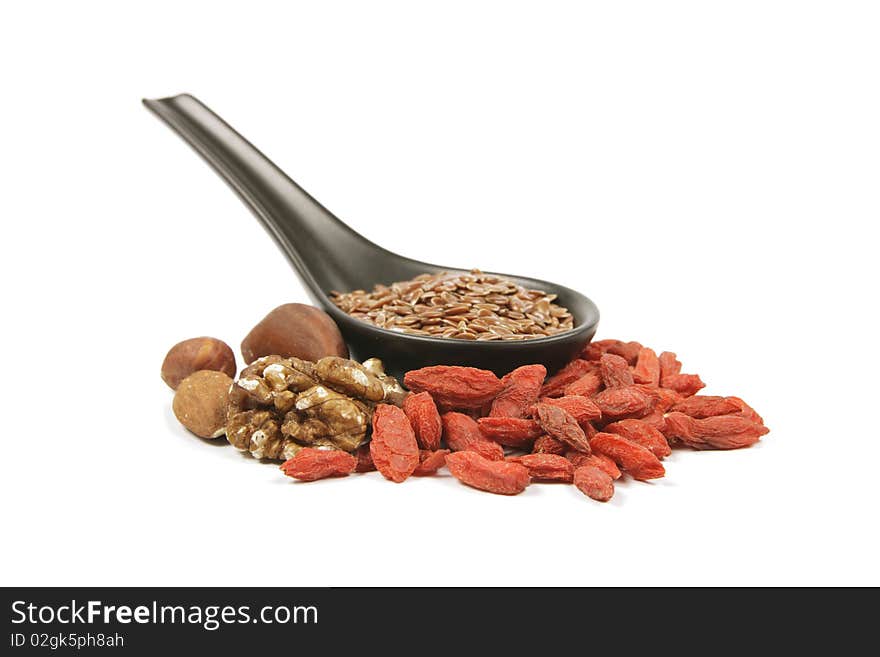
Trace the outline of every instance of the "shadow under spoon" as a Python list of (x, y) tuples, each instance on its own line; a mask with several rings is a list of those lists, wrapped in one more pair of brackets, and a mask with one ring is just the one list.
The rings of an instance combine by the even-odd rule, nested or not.
[(382, 358), (388, 372), (397, 376), (408, 370), (436, 364), (453, 364), (484, 368), (503, 374), (520, 365), (542, 362), (551, 372), (577, 355), (594, 335), (600, 314), (594, 303), (579, 292), (550, 282), (508, 274), (500, 274), (526, 287), (556, 294), (558, 303), (573, 313), (574, 329), (551, 336), (517, 341), (477, 341), (417, 336), (384, 329), (348, 315), (331, 302), (329, 291), (371, 290), (374, 285), (409, 280), (422, 273), (461, 272), (466, 270), (417, 261), (391, 252), (367, 240), (328, 211), (234, 129), (192, 95), (184, 94), (161, 99), (145, 99), (143, 104), (189, 144), (226, 181), (261, 222), (289, 260), (315, 302), (336, 321), (355, 359)]

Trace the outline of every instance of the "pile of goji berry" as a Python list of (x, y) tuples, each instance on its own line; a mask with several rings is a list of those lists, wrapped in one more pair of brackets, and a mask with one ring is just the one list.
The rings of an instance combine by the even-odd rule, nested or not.
[(491, 371), (459, 366), (434, 366), (408, 372), (403, 381), (412, 392), (401, 407), (383, 404), (376, 407), (372, 421), (372, 440), (354, 455), (341, 451), (304, 448), (281, 466), (285, 474), (303, 481), (375, 470), (394, 482), (435, 473), (444, 463), (455, 478), (468, 485), (489, 492), (511, 495), (520, 493), (533, 481), (571, 483), (594, 500), (607, 501), (614, 495), (614, 480), (626, 474), (637, 480), (655, 479), (666, 474), (661, 462), (677, 444), (697, 449), (732, 449), (749, 446), (768, 432), (761, 417), (740, 398), (698, 395), (704, 384), (698, 375), (681, 373), (681, 364), (673, 352), (656, 353), (636, 342), (604, 340), (589, 344), (581, 355), (549, 378), (543, 365), (524, 365), (499, 378)]

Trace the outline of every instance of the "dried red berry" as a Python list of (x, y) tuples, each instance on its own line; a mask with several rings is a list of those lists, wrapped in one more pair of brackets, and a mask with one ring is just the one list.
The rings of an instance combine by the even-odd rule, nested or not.
[(666, 377), (678, 374), (680, 373), (682, 365), (677, 359), (676, 353), (665, 351), (658, 356), (661, 374), (661, 380)]
[(588, 440), (594, 436), (598, 431), (595, 425), (591, 422), (587, 422), (580, 425), (584, 432)]
[(532, 453), (537, 454), (541, 453), (563, 455), (568, 448), (564, 443), (548, 435), (541, 435), (535, 442), (532, 449)]
[(576, 396), (591, 397), (600, 391), (603, 387), (603, 383), (601, 375), (599, 371), (591, 371), (565, 387), (564, 392), (565, 396)]
[(661, 387), (673, 390), (687, 397), (695, 394), (701, 389), (705, 387), (705, 383), (700, 378), (698, 374), (676, 374), (665, 377), (661, 379)]
[(510, 372), (501, 379), (503, 388), (493, 402), (489, 413), (489, 417), (502, 417), (521, 418), (525, 416), (528, 408), (536, 402), (546, 374), (546, 368), (540, 364), (522, 366)]
[(660, 381), (661, 373), (659, 358), (654, 350), (649, 348), (643, 347), (639, 352), (633, 374), (633, 378), (636, 383), (646, 384), (654, 386), (658, 386)]
[(757, 412), (741, 399), (737, 397), (728, 397), (729, 400), (737, 404), (740, 408), (739, 413), (741, 416), (751, 420), (759, 424), (764, 424), (764, 420)]
[(313, 481), (329, 477), (345, 476), (354, 471), (358, 461), (349, 453), (339, 450), (331, 449), (325, 450), (307, 447), (299, 450), (294, 456), (283, 463), (280, 467), (285, 475), (304, 481)]
[(359, 473), (369, 472), (377, 470), (373, 461), (370, 452), (370, 445), (368, 442), (367, 444), (361, 445), (355, 453), (355, 457), (357, 461), (355, 471)]
[(591, 439), (590, 444), (594, 451), (606, 455), (616, 462), (620, 467), (636, 479), (645, 480), (662, 477), (665, 473), (664, 467), (651, 451), (616, 434), (601, 432)]
[(619, 435), (650, 450), (659, 460), (671, 454), (671, 450), (663, 433), (649, 424), (637, 419), (625, 419), (610, 424), (604, 427), (603, 431)]
[(742, 410), (740, 404), (732, 398), (713, 396), (695, 395), (679, 402), (672, 406), (670, 410), (676, 412), (680, 412), (695, 418), (701, 419), (703, 418), (736, 413)]
[(446, 464), (450, 472), (461, 482), (478, 489), (498, 494), (513, 495), (520, 493), (529, 485), (530, 478), (528, 469), (521, 464), (489, 460), (472, 451), (461, 451), (452, 453), (446, 456)]
[(563, 455), (568, 449), (568, 445), (545, 434), (537, 439), (532, 447), (532, 454), (556, 454)]
[(616, 463), (610, 458), (603, 454), (595, 453), (588, 455), (572, 450), (565, 454), (565, 458), (569, 460), (576, 468), (584, 466), (594, 466), (604, 471), (614, 480), (621, 478), (621, 472)]
[(681, 374), (681, 364), (677, 359), (676, 354), (672, 352), (662, 352), (658, 358), (660, 370), (660, 387), (673, 390), (686, 397), (694, 394), (705, 386), (698, 375), (692, 374)]
[(442, 426), (439, 413), (430, 393), (422, 392), (408, 395), (404, 401), (403, 409), (412, 426), (419, 445), (422, 449), (431, 450), (439, 450), (442, 434)]
[(559, 407), (544, 403), (538, 403), (535, 408), (538, 422), (546, 433), (576, 450), (586, 453), (591, 453), (590, 444), (583, 430), (571, 414)]
[[(550, 405), (559, 407), (567, 411), (582, 427), (586, 424), (593, 420), (597, 420), (601, 418), (601, 411), (592, 400), (582, 396), (576, 395), (566, 395), (566, 396), (555, 398), (545, 398), (541, 399), (541, 403), (545, 403)], [(529, 414), (534, 416), (535, 412), (534, 404), (529, 410)]]
[(583, 358), (593, 361), (599, 360), (603, 354), (609, 353), (623, 357), (630, 365), (635, 365), (639, 351), (643, 346), (637, 342), (625, 342), (618, 340), (609, 339), (590, 343), (586, 348), (583, 354)]
[(523, 456), (509, 457), (507, 461), (521, 464), (528, 469), (531, 479), (535, 480), (571, 482), (574, 470), (573, 464), (563, 456), (552, 454), (528, 454)]
[(764, 425), (742, 415), (727, 415), (696, 419), (679, 412), (673, 412), (666, 415), (666, 437), (671, 440), (677, 440), (695, 449), (735, 449), (749, 446), (756, 442), (769, 431)]
[(604, 390), (596, 395), (593, 400), (600, 409), (604, 419), (614, 420), (629, 417), (642, 417), (650, 413), (654, 406), (654, 401), (650, 395), (634, 386)]
[(626, 360), (623, 357), (608, 353), (602, 355), (599, 361), (600, 372), (603, 383), (606, 388), (618, 388), (634, 385), (634, 380), (633, 375)]
[(672, 407), (686, 398), (672, 389), (657, 387), (645, 384), (635, 384), (633, 387), (647, 394), (653, 401), (653, 410), (659, 410), (665, 412)]
[(583, 465), (588, 463), (590, 458), (596, 455), (595, 453), (587, 454), (575, 450), (569, 449), (564, 454), (565, 458), (569, 460), (576, 467)]
[(581, 355), (581, 358), (592, 361), (598, 361), (607, 351), (608, 347), (615, 343), (619, 343), (621, 341), (609, 339), (593, 341), (592, 340), (584, 349)]
[(479, 409), (493, 400), (503, 388), (501, 382), (495, 374), (489, 371), (470, 367), (437, 365), (407, 372), (404, 377), (404, 384), (414, 392), (428, 391), (438, 404), (448, 408)]
[(504, 456), (502, 447), (497, 443), (485, 437), (479, 428), (477, 421), (465, 414), (456, 412), (447, 412), (440, 417), (443, 427), (443, 435), (447, 445), (453, 451), (463, 451), (468, 450), (473, 451), (490, 460), (502, 460)]
[(612, 478), (606, 472), (599, 468), (594, 466), (586, 465), (576, 469), (573, 474), (573, 481), (576, 487), (583, 493), (592, 499), (603, 502), (609, 501), (612, 497), (614, 493), (614, 487)]
[(656, 410), (645, 416), (638, 419), (656, 429), (665, 435), (665, 428), (666, 424), (665, 419), (665, 412), (658, 410)]
[(378, 404), (374, 411), (372, 421), (373, 434), (370, 444), (370, 451), (373, 462), (381, 474), (389, 480), (399, 483), (408, 478), (419, 464), (419, 454), (418, 445), (411, 425), (403, 410), (398, 407), (386, 404)]
[(587, 374), (596, 370), (597, 364), (579, 359), (575, 359), (567, 364), (555, 374), (546, 380), (540, 392), (540, 397), (557, 397), (563, 395), (566, 387)]
[(534, 420), (525, 418), (492, 417), (477, 419), (478, 427), (485, 437), (499, 444), (514, 447), (530, 446), (540, 436), (544, 433), (539, 423)]
[(446, 456), (451, 452), (445, 448), (440, 450), (420, 450), (419, 455), (419, 464), (413, 472), (413, 476), (427, 476), (435, 474), (445, 463)]

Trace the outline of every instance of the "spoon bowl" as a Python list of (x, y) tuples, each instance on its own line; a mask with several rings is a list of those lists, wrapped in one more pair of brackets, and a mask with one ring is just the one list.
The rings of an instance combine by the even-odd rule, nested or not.
[(184, 94), (161, 99), (144, 99), (144, 104), (190, 145), (226, 181), (263, 224), (297, 272), (313, 301), (329, 314), (339, 326), (354, 359), (363, 360), (374, 356), (382, 359), (388, 372), (399, 377), (404, 371), (437, 364), (457, 364), (492, 370), (500, 375), (523, 364), (542, 363), (552, 372), (579, 354), (594, 335), (600, 317), (594, 302), (575, 290), (546, 281), (498, 273), (527, 288), (557, 294), (557, 302), (571, 312), (575, 326), (570, 330), (547, 337), (512, 341), (477, 341), (413, 335), (382, 328), (345, 314), (328, 296), (331, 291), (370, 290), (375, 285), (409, 280), (422, 273), (463, 272), (467, 270), (417, 261), (391, 252), (367, 240), (328, 211), (222, 119), (191, 95)]

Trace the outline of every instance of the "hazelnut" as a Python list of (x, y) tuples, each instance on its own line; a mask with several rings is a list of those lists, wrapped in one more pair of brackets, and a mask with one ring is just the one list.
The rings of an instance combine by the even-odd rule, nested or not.
[(174, 414), (184, 427), (201, 438), (217, 438), (225, 434), (228, 394), (233, 380), (224, 373), (210, 370), (203, 370), (193, 373), (184, 379), (177, 388), (172, 405)]
[(261, 357), (271, 355), (281, 356), (286, 358), (293, 357), (315, 362), (327, 356), (348, 357), (349, 351), (337, 326), (329, 315), (316, 307), (297, 303), (288, 303), (274, 309), (250, 331), (241, 344), (241, 351), (246, 363), (250, 364)]
[(173, 389), (177, 389), (180, 382), (194, 372), (205, 370), (221, 371), (230, 377), (234, 377), (236, 372), (235, 356), (232, 349), (223, 341), (210, 337), (199, 337), (183, 341), (172, 347), (163, 361), (161, 373), (162, 379)]

